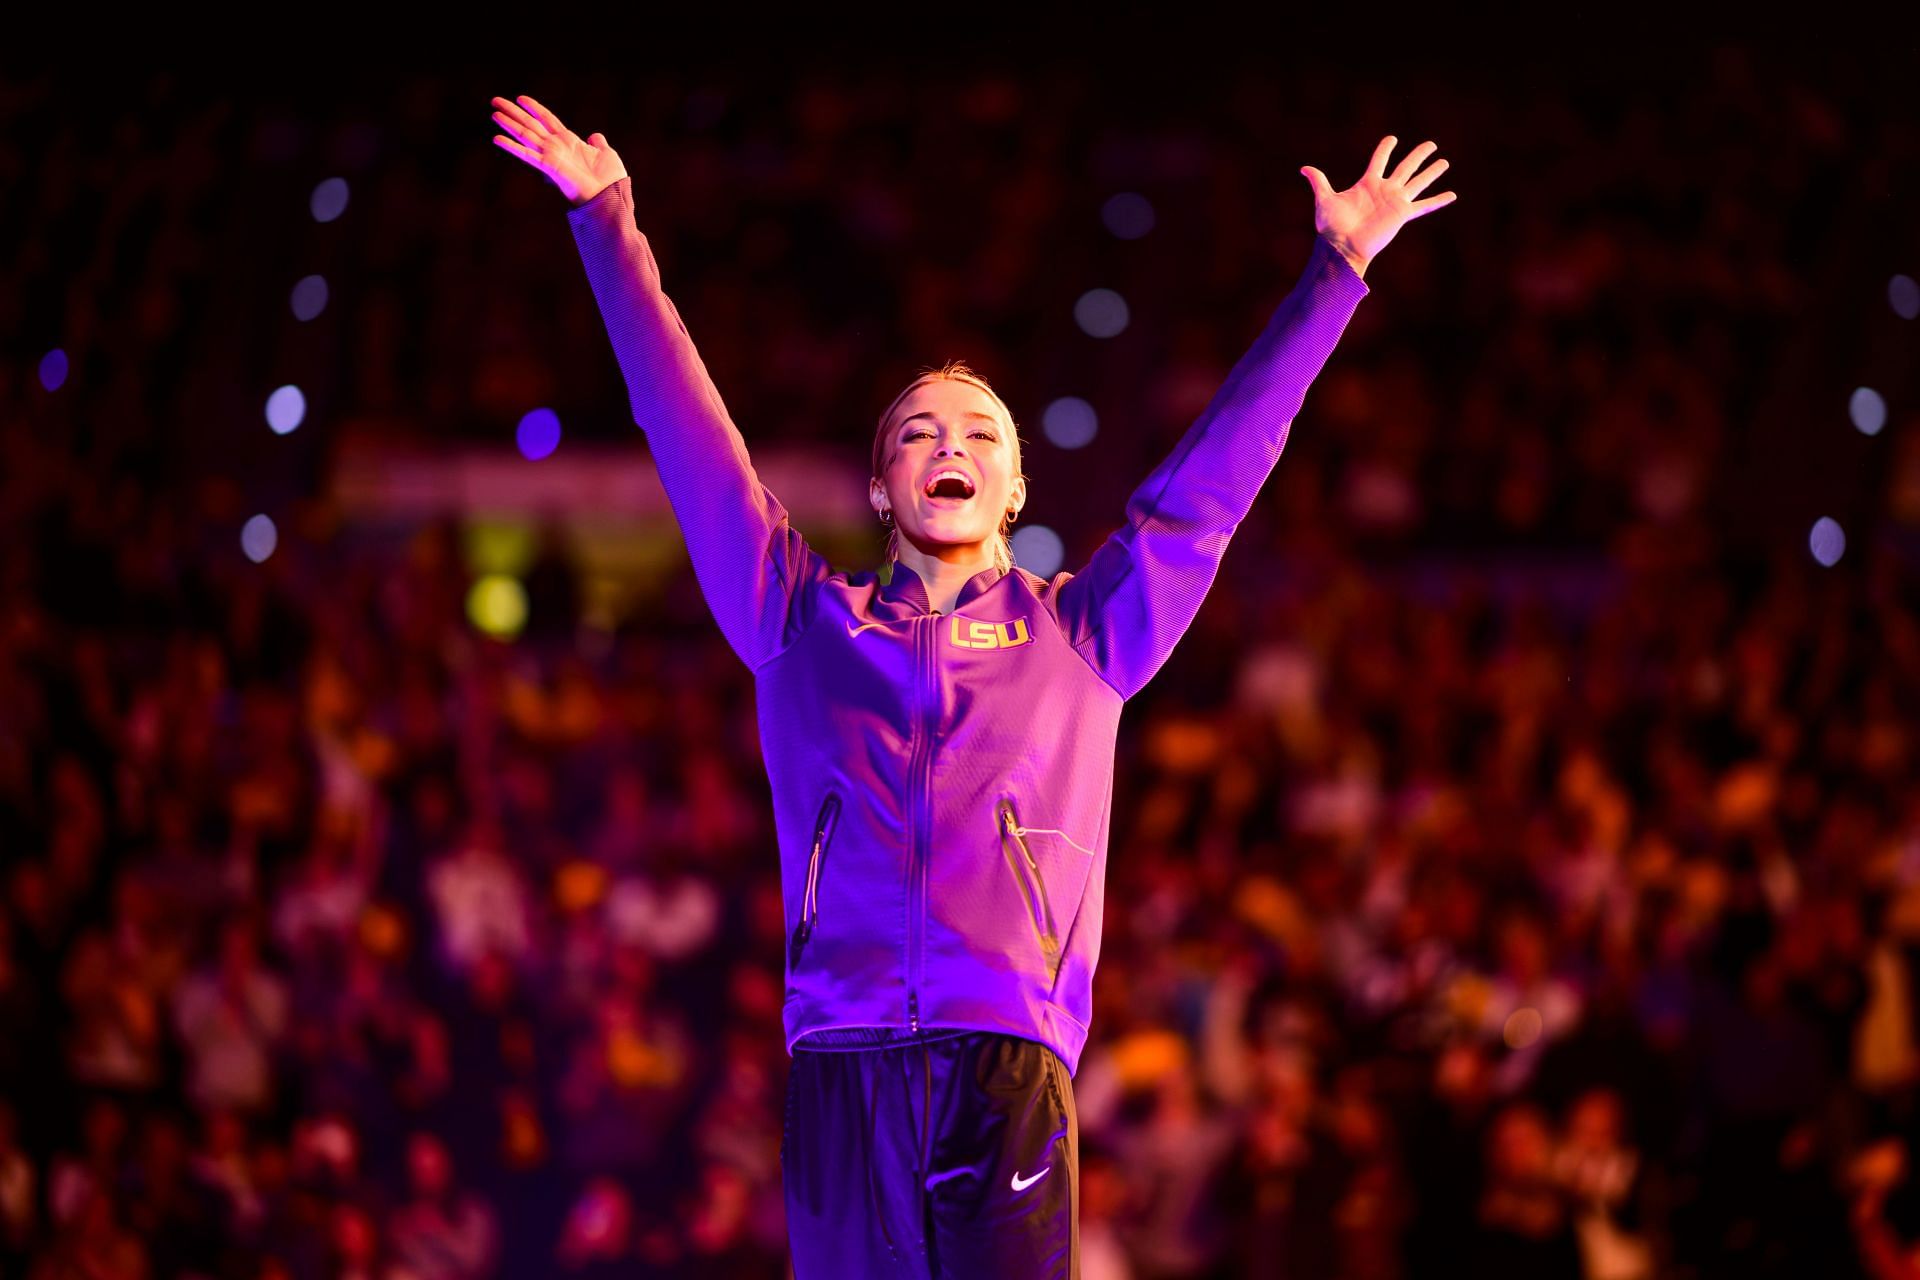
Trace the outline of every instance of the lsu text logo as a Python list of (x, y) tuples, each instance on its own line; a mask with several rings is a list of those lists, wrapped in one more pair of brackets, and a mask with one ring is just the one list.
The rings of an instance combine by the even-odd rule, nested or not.
[(969, 649), (999, 649), (1015, 647), (1031, 643), (1032, 639), (1025, 618), (1019, 618), (1009, 623), (964, 620), (957, 615), (952, 615), (949, 631), (949, 640), (954, 646)]

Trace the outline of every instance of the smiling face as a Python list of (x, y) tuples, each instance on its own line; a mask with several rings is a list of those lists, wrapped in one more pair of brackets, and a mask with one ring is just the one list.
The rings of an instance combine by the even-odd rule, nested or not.
[(949, 559), (945, 553), (994, 544), (1008, 512), (1025, 505), (1027, 481), (1019, 475), (1018, 441), (1013, 428), (994, 397), (975, 383), (954, 378), (930, 378), (912, 389), (891, 409), (885, 428), (876, 441), (876, 473), (869, 490), (875, 513), (891, 510), (900, 537), (927, 554)]

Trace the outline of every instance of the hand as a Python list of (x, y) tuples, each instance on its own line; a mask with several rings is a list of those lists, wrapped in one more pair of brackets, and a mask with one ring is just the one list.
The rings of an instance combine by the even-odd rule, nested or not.
[(1368, 262), (1384, 247), (1405, 223), (1453, 202), (1457, 195), (1450, 190), (1416, 202), (1414, 198), (1449, 167), (1444, 159), (1412, 177), (1414, 169), (1437, 149), (1433, 141), (1424, 142), (1407, 154), (1390, 176), (1385, 173), (1385, 164), (1397, 139), (1391, 135), (1380, 140), (1366, 172), (1351, 188), (1335, 193), (1322, 171), (1310, 166), (1301, 168), (1315, 193), (1315, 230), (1329, 241), (1362, 276)]
[(530, 97), (521, 95), (516, 103), (495, 96), (493, 119), (509, 136), (496, 135), (492, 140), (504, 150), (524, 160), (547, 177), (575, 207), (582, 205), (627, 174), (623, 163), (599, 132), (583, 140), (567, 128), (553, 113)]

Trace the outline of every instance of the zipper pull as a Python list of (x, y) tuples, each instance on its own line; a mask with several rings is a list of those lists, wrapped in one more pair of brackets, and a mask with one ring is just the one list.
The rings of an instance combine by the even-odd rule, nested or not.
[(817, 822), (809, 858), (809, 870), (803, 909), (803, 918), (796, 926), (790, 948), (789, 967), (797, 967), (802, 948), (810, 937), (818, 911), (816, 892), (821, 857), (826, 829), (830, 821), (829, 812), (837, 812), (839, 798), (830, 794)]

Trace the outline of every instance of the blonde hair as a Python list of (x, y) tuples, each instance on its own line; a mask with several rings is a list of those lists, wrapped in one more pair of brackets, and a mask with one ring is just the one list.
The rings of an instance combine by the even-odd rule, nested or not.
[[(951, 360), (939, 366), (926, 368), (893, 399), (879, 417), (873, 442), (871, 470), (873, 478), (882, 480), (892, 457), (888, 424), (894, 411), (914, 390), (928, 382), (940, 379), (966, 382), (977, 387), (993, 400), (1006, 420), (1012, 454), (1013, 476), (1026, 478), (1021, 470), (1021, 452), (1018, 428), (1009, 409), (989, 384), (962, 360)], [(1011, 523), (1004, 512), (992, 547), (994, 563), (1002, 574), (1010, 573), (1014, 564), (1008, 531)], [(899, 532), (896, 522), (889, 527), (886, 558), (889, 563), (898, 558)]]

